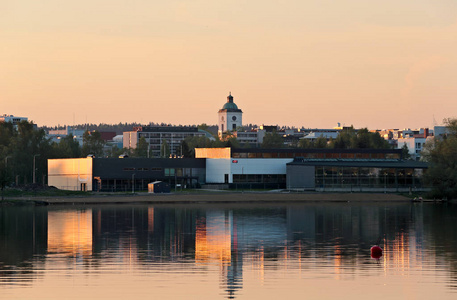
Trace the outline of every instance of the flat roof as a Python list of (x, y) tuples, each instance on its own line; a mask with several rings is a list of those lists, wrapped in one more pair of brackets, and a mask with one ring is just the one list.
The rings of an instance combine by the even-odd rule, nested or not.
[(233, 153), (390, 153), (401, 154), (403, 149), (377, 149), (369, 148), (347, 149), (341, 149), (333, 148), (335, 149), (323, 148), (314, 148), (310, 149), (298, 148), (275, 148), (271, 149), (263, 148), (232, 148), (231, 151)]
[(326, 167), (324, 166), (339, 167), (356, 167), (379, 168), (403, 168), (424, 169), (428, 169), (428, 163), (419, 161), (407, 160), (385, 159), (296, 159), (292, 162), (286, 164), (288, 165), (303, 166), (319, 166)]
[(198, 127), (175, 126), (137, 126), (139, 127), (134, 127), (133, 131), (144, 132), (198, 132)]

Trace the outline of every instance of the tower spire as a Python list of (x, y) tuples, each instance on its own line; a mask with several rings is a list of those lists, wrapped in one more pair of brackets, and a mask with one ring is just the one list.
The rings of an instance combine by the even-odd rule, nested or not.
[(229, 95), (227, 98), (227, 103), (233, 103), (233, 95), (232, 97), (231, 92), (230, 90)]

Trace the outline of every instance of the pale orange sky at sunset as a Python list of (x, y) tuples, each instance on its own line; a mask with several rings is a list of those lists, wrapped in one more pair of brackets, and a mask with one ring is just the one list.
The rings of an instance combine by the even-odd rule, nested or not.
[(218, 112), (231, 90), (235, 102), (243, 111), (243, 123), (283, 125), (326, 128), (336, 126), (337, 122), (371, 129), (433, 126), (433, 116), (439, 125), (445, 117), (457, 117), (457, 0), (393, 0), (377, 1), (355, 0), (291, 0), (287, 1), (229, 0), (212, 1), (98, 0), (60, 1), (1, 0), (0, 5), (0, 113), (27, 117), (40, 126), (78, 123), (161, 122), (179, 124), (216, 124)]

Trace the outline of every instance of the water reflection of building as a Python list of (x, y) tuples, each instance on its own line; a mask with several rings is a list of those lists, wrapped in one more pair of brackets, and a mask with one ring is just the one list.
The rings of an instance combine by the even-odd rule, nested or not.
[(366, 266), (370, 246), (381, 236), (385, 252), (381, 261), (384, 271), (406, 276), (414, 268), (430, 268), (434, 263), (450, 270), (450, 285), (456, 288), (457, 268), (454, 262), (457, 257), (452, 250), (457, 246), (457, 232), (455, 225), (456, 207), (448, 207), (402, 204), (303, 204), (289, 206), (253, 208), (240, 205), (235, 208), (172, 207), (139, 205), (135, 206), (97, 206), (91, 209), (31, 208), (0, 208), (0, 285), (19, 280), (25, 282), (41, 275), (33, 270), (43, 270), (46, 261), (51, 266), (56, 263), (55, 255), (63, 254), (71, 264), (74, 256), (90, 255), (91, 261), (89, 268), (97, 268), (113, 258), (120, 263), (129, 263), (136, 268), (147, 268), (151, 270), (163, 264), (177, 263), (177, 267), (187, 271), (190, 264), (206, 272), (213, 266), (220, 275), (220, 288), (227, 298), (236, 298), (245, 284), (247, 271), (260, 281), (277, 271), (287, 272), (304, 271), (326, 268), (339, 279), (349, 278)]
[(92, 254), (92, 210), (69, 210), (67, 211), (50, 211), (48, 214), (48, 252), (57, 253), (75, 256), (82, 255), (86, 256)]
[(196, 225), (196, 244), (195, 259), (197, 263), (208, 263), (217, 262), (222, 266), (228, 266), (231, 262), (231, 248), (232, 224), (231, 216), (224, 213), (224, 211), (209, 211), (205, 218), (198, 219)]
[(241, 289), (242, 285), (242, 257), (238, 249), (238, 244), (237, 227), (234, 223), (233, 217), (231, 212), (222, 211), (215, 211), (211, 210), (206, 213), (206, 217), (203, 217), (197, 220), (196, 225), (195, 256), (195, 260), (197, 264), (215, 264), (219, 265), (222, 278), (222, 283), (228, 299), (233, 299), (237, 290)]

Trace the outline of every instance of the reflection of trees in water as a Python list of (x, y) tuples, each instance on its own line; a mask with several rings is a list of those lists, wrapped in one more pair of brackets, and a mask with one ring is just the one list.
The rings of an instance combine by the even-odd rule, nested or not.
[(425, 203), (423, 204), (416, 204), (416, 210), (421, 213), (424, 234), (422, 235), (428, 242), (426, 246), (435, 254), (437, 258), (449, 266), (450, 278), (449, 286), (455, 290), (457, 287), (457, 205), (449, 203), (450, 204), (433, 204)]
[(18, 284), (20, 279), (21, 284), (29, 283), (41, 276), (42, 272), (36, 272), (40, 265), (44, 263), (44, 255), (46, 252), (47, 228), (47, 212), (45, 208), (31, 206), (13, 207), (4, 206), (0, 208), (0, 284)]

